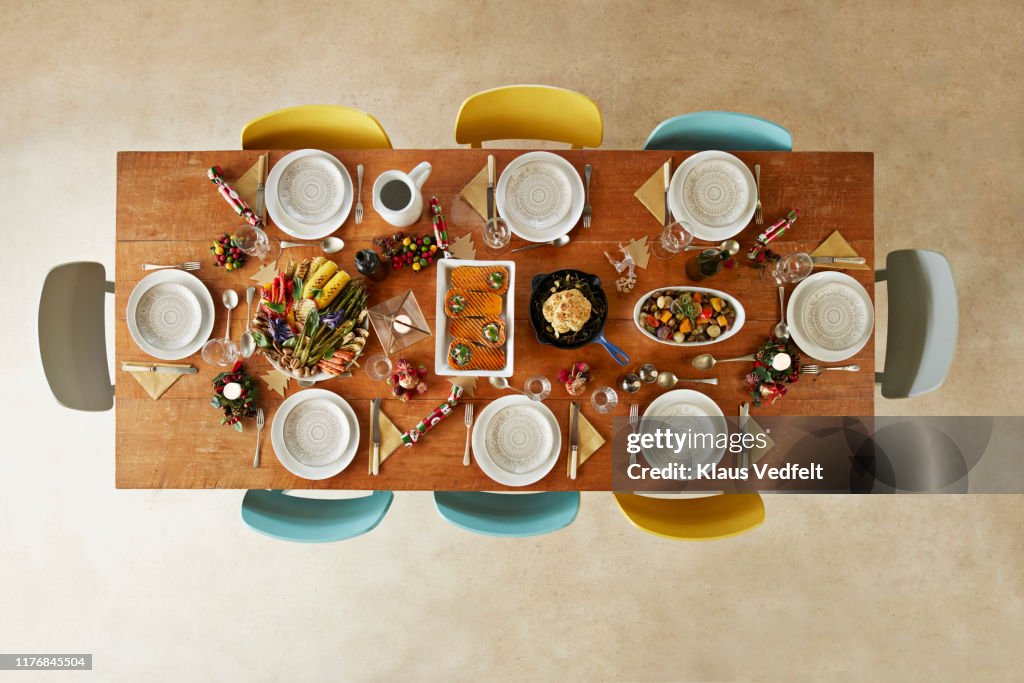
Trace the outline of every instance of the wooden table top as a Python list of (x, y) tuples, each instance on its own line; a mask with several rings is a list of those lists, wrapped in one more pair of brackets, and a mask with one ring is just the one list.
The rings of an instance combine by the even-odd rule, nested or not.
[[(502, 490), (476, 466), (461, 465), (466, 433), (460, 408), (411, 448), (400, 449), (382, 466), (379, 477), (367, 475), (370, 399), (383, 396), (382, 409), (402, 431), (413, 426), (448, 394), (450, 383), (433, 374), (433, 337), (408, 348), (404, 355), (431, 368), (426, 395), (406, 403), (390, 398), (389, 388), (357, 369), (353, 376), (317, 385), (345, 396), (360, 419), (360, 444), (354, 462), (336, 477), (313, 483), (290, 474), (275, 458), (269, 440), (270, 421), (283, 399), (262, 384), (260, 402), (267, 414), (261, 468), (251, 467), (256, 434), (251, 422), (242, 434), (219, 424), (219, 413), (209, 405), (212, 378), (221, 370), (205, 364), (198, 354), (188, 359), (200, 372), (180, 379), (157, 401), (120, 369), (121, 362), (152, 360), (131, 340), (125, 319), (129, 294), (146, 274), (140, 264), (202, 261), (197, 273), (218, 303), (224, 289), (235, 288), (243, 300), (232, 319), (232, 335), (236, 340), (245, 328), (244, 293), (260, 263), (253, 258), (237, 273), (212, 267), (210, 241), (241, 223), (205, 176), (210, 165), (221, 165), (228, 180), (237, 178), (258, 160), (261, 151), (209, 151), (205, 152), (123, 152), (118, 154), (116, 234), (116, 483), (119, 488), (204, 488), (458, 490)], [(747, 323), (737, 335), (712, 347), (689, 351), (658, 344), (640, 335), (630, 318), (637, 297), (656, 287), (688, 284), (683, 268), (692, 253), (663, 262), (652, 257), (632, 294), (619, 294), (613, 285), (617, 275), (602, 254), (633, 238), (659, 233), (661, 225), (634, 196), (635, 190), (671, 156), (674, 168), (693, 152), (595, 150), (557, 151), (581, 172), (585, 163), (592, 164), (593, 228), (575, 227), (570, 246), (557, 250), (549, 247), (500, 257), (517, 261), (514, 385), (535, 374), (545, 374), (555, 386), (547, 402), (567, 436), (570, 398), (556, 380), (557, 371), (579, 359), (593, 366), (596, 386), (615, 383), (623, 369), (597, 344), (567, 352), (537, 343), (527, 315), (532, 275), (565, 266), (600, 275), (610, 302), (606, 336), (631, 356), (631, 368), (649, 361), (682, 377), (719, 377), (719, 386), (696, 385), (732, 416), (746, 399), (743, 377), (750, 367), (743, 363), (724, 364), (707, 373), (690, 368), (691, 357), (710, 349), (718, 358), (749, 354), (768, 337), (779, 315), (776, 288), (744, 263), (701, 284), (736, 295), (746, 309)], [(749, 165), (761, 163), (765, 225), (799, 207), (803, 216), (772, 248), (778, 252), (811, 251), (836, 228), (873, 265), (873, 154), (843, 152), (741, 152), (736, 155)], [(425, 198), (436, 194), (445, 210), (451, 239), (473, 231), (478, 257), (485, 258), (479, 236), (482, 219), (458, 194), (494, 153), (500, 170), (524, 150), (333, 150), (354, 176), (357, 163), (365, 164), (363, 224), (355, 225), (351, 215), (337, 233), (347, 245), (334, 259), (354, 276), (355, 251), (371, 247), (371, 238), (395, 231), (372, 210), (370, 188), (378, 174), (392, 168), (407, 170), (426, 159), (434, 168), (423, 190)], [(874, 415), (874, 339), (852, 359), (863, 370), (803, 379), (772, 407), (752, 408), (752, 415)], [(583, 413), (608, 441), (580, 470), (575, 482), (566, 477), (565, 445), (553, 470), (537, 484), (517, 490), (609, 490), (611, 486), (611, 417), (628, 415), (628, 402), (636, 401), (642, 410), (663, 391), (648, 384), (634, 396), (622, 396), (615, 412), (600, 416), (582, 396)], [(435, 271), (431, 267), (418, 275), (405, 268), (371, 289), (371, 305), (412, 288), (434, 330)], [(481, 379), (474, 399), (478, 410), (501, 393)], [(874, 296), (873, 270), (849, 270), (852, 275)], [(250, 374), (262, 375), (270, 368), (266, 359), (256, 355), (246, 363)], [(737, 238), (746, 250), (760, 229), (752, 223)], [(430, 232), (429, 212), (406, 232)], [(381, 351), (373, 334), (363, 356)], [(223, 329), (225, 310), (218, 305), (215, 331)], [(315, 252), (291, 249), (291, 257), (313, 256)], [(271, 237), (288, 237), (275, 226), (269, 226)], [(271, 165), (286, 152), (270, 152)]]

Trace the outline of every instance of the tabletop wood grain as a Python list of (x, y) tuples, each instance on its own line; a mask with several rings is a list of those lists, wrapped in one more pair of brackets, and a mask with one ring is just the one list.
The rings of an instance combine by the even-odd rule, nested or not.
[[(360, 368), (350, 377), (318, 385), (345, 396), (359, 417), (361, 434), (355, 461), (342, 474), (316, 483), (292, 476), (277, 462), (269, 442), (269, 424), (282, 399), (261, 384), (261, 402), (268, 415), (261, 468), (251, 468), (255, 431), (251, 423), (242, 434), (219, 425), (219, 413), (209, 405), (210, 380), (220, 371), (205, 364), (198, 354), (188, 359), (200, 372), (180, 379), (156, 402), (120, 368), (121, 361), (149, 359), (132, 341), (125, 320), (128, 296), (145, 274), (140, 264), (200, 260), (204, 266), (195, 274), (208, 286), (216, 302), (227, 287), (240, 291), (242, 303), (231, 319), (235, 339), (245, 329), (244, 292), (259, 264), (254, 258), (238, 273), (213, 267), (208, 247), (213, 238), (241, 224), (206, 177), (207, 168), (218, 164), (231, 181), (256, 163), (261, 151), (206, 151), (202, 152), (120, 152), (117, 161), (116, 266), (116, 485), (121, 488), (316, 488), (421, 490), (503, 490), (475, 466), (462, 467), (465, 432), (461, 408), (411, 448), (402, 448), (383, 465), (379, 477), (367, 475), (369, 402), (386, 396), (381, 408), (401, 430), (409, 429), (447, 395), (450, 384), (430, 371), (428, 393), (407, 403), (391, 399), (386, 384), (371, 381)], [(694, 352), (658, 344), (641, 336), (630, 318), (637, 297), (652, 288), (689, 284), (682, 268), (692, 253), (665, 262), (652, 258), (632, 294), (618, 294), (613, 284), (617, 275), (602, 254), (636, 237), (658, 234), (661, 225), (632, 194), (669, 157), (677, 167), (691, 152), (557, 151), (582, 172), (583, 164), (592, 164), (592, 229), (574, 228), (570, 245), (562, 249), (544, 248), (500, 257), (517, 261), (514, 384), (521, 386), (528, 375), (545, 374), (555, 385), (548, 403), (567, 435), (569, 397), (555, 379), (558, 370), (579, 359), (593, 366), (596, 378), (591, 387), (613, 383), (623, 371), (600, 346), (590, 345), (574, 352), (538, 344), (527, 316), (532, 276), (567, 266), (600, 275), (610, 302), (606, 336), (631, 356), (631, 369), (646, 361), (684, 377), (719, 377), (719, 386), (698, 385), (731, 416), (746, 399), (743, 377), (750, 367), (742, 363), (720, 365), (710, 372), (694, 371), (689, 360), (703, 350), (722, 358), (750, 353), (767, 338), (779, 315), (776, 288), (742, 263), (703, 284), (734, 294), (745, 306), (748, 322), (734, 338)], [(781, 253), (812, 249), (837, 228), (870, 264), (874, 263), (873, 204), (873, 154), (845, 152), (739, 152), (742, 161), (762, 166), (762, 197), (766, 224), (798, 207), (803, 213), (797, 224), (772, 248)], [(481, 258), (480, 217), (458, 194), (494, 153), (500, 170), (523, 150), (342, 150), (333, 152), (353, 174), (357, 163), (365, 164), (363, 224), (356, 226), (351, 215), (337, 233), (347, 245), (334, 259), (354, 276), (354, 252), (370, 246), (373, 237), (394, 232), (372, 209), (369, 192), (376, 175), (393, 168), (408, 170), (424, 159), (434, 166), (423, 195), (437, 195), (445, 211), (452, 239), (471, 232)], [(804, 377), (775, 406), (752, 409), (752, 415), (874, 415), (874, 338), (850, 361), (862, 365), (859, 373), (830, 373), (817, 378)], [(647, 385), (635, 396), (620, 395), (620, 406), (609, 415), (598, 415), (583, 396), (583, 413), (609, 442), (582, 467), (576, 480), (566, 478), (565, 442), (554, 470), (538, 483), (520, 490), (609, 490), (611, 486), (611, 417), (627, 415), (631, 400), (644, 409), (662, 390)], [(371, 305), (412, 288), (433, 330), (436, 272), (431, 268), (418, 275), (404, 268), (372, 288)], [(433, 368), (433, 337), (406, 349), (405, 356)], [(473, 400), (479, 409), (501, 394), (481, 380)], [(874, 296), (873, 271), (850, 271), (852, 275)], [(269, 370), (269, 363), (258, 355), (246, 363), (251, 374), (260, 375)], [(748, 247), (759, 230), (752, 222), (737, 238)], [(407, 231), (430, 232), (427, 216)], [(312, 250), (294, 249), (286, 253), (296, 258), (315, 255)], [(215, 330), (223, 329), (224, 309), (218, 306)], [(372, 334), (365, 355), (381, 351)], [(271, 165), (286, 152), (270, 152)], [(288, 238), (271, 224), (270, 235)]]

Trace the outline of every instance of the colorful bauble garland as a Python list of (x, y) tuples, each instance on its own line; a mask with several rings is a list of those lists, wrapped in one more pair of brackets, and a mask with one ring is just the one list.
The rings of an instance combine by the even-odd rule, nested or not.
[(237, 431), (242, 432), (242, 419), (251, 419), (256, 416), (258, 393), (258, 385), (255, 379), (247, 374), (244, 369), (242, 361), (237, 361), (230, 371), (217, 375), (212, 382), (214, 393), (211, 399), (211, 406), (223, 410), (222, 425), (229, 425)]
[(798, 350), (792, 340), (782, 341), (773, 336), (754, 353), (755, 369), (746, 376), (746, 383), (755, 407), (765, 403), (771, 405), (778, 399), (786, 395), (789, 385), (798, 381), (800, 374), (800, 358)]

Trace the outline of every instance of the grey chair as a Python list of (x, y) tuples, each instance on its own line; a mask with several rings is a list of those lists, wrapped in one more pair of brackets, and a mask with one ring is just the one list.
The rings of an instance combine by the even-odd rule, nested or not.
[(891, 251), (887, 256), (885, 269), (876, 272), (876, 282), (888, 282), (888, 329), (884, 371), (876, 373), (876, 382), (881, 384), (881, 392), (884, 398), (909, 398), (937, 390), (945, 379), (951, 366), (956, 347), (958, 331), (958, 310), (955, 283), (949, 263), (941, 253), (920, 249)]
[(68, 408), (86, 411), (104, 411), (112, 408), (114, 393), (107, 362), (104, 313), (104, 294), (114, 292), (114, 283), (106, 280), (104, 265), (94, 262), (73, 262), (57, 266), (48, 273), (42, 289), (38, 318), (38, 339), (43, 368), (50, 388), (59, 403)]

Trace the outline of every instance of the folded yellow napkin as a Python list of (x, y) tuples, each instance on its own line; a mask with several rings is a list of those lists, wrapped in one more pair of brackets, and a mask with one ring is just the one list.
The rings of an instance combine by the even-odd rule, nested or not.
[(664, 193), (664, 161), (656, 170), (641, 186), (634, 195), (661, 224), (664, 219), (665, 208)]
[[(844, 257), (855, 257), (859, 255), (838, 231), (834, 231), (831, 235), (822, 242), (811, 254), (811, 256)], [(815, 268), (871, 270), (872, 266), (869, 264), (815, 264)]]
[[(381, 439), (380, 452), (380, 465), (403, 444), (401, 437), (401, 433), (391, 420), (381, 410), (379, 415), (380, 417)], [(369, 461), (368, 473), (372, 475), (372, 438), (368, 440), (370, 456)]]
[[(125, 371), (139, 383), (153, 399), (158, 399), (180, 378), (185, 376), (181, 374), (158, 372), (131, 372)], [(155, 363), (149, 362), (123, 362), (121, 366), (146, 366), (190, 368), (190, 364)]]
[(233, 184), (240, 197), (251, 207), (255, 210), (257, 197), (257, 188), (259, 181), (259, 161), (251, 167), (238, 179)]
[(461, 195), (477, 212), (481, 217), (486, 220), (487, 210), (486, 192), (487, 190), (487, 167), (486, 163), (481, 170), (461, 191)]
[[(604, 445), (605, 440), (581, 412), (579, 415), (579, 437), (577, 471), (579, 470), (592, 454)], [(571, 447), (567, 438), (567, 476), (571, 476)], [(570, 403), (569, 408), (569, 420), (571, 425), (572, 413), (572, 407)]]

